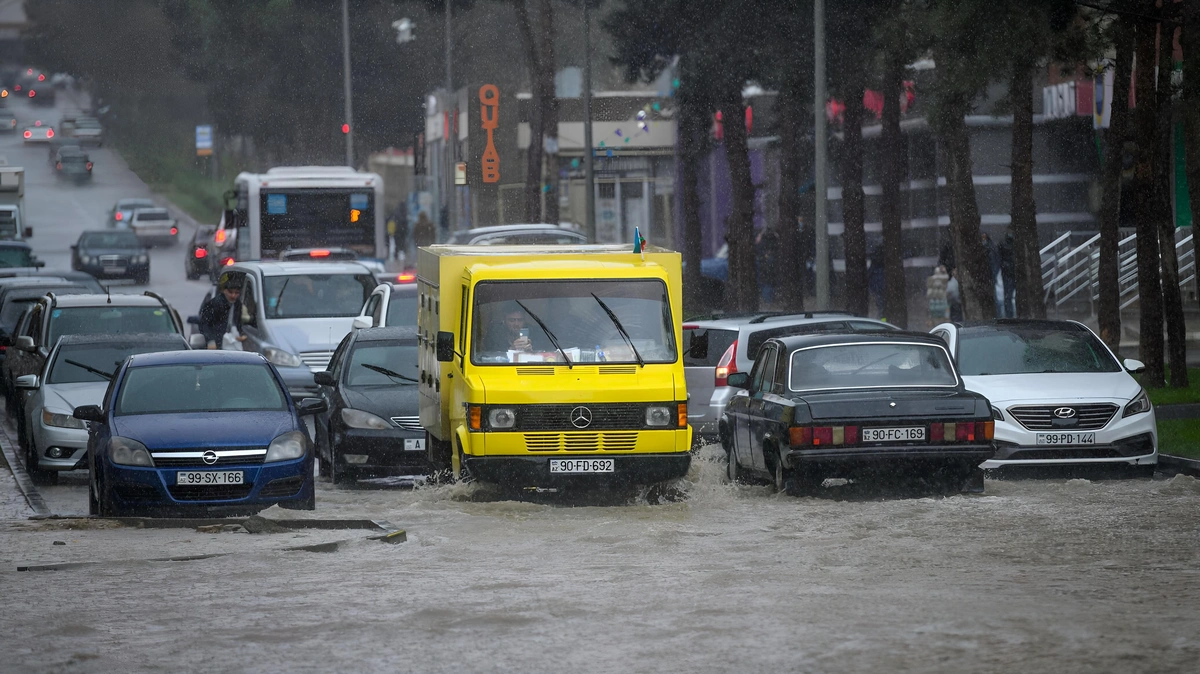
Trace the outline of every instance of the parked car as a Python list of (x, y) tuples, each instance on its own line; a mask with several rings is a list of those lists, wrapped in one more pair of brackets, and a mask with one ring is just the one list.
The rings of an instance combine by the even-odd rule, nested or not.
[(108, 221), (108, 226), (113, 228), (120, 227), (127, 227), (132, 216), (134, 210), (145, 208), (154, 208), (156, 205), (153, 200), (144, 198), (125, 198), (117, 201), (109, 212)]
[(156, 207), (135, 209), (131, 215), (129, 227), (143, 244), (149, 246), (172, 245), (177, 241), (178, 229), (177, 222), (166, 208)]
[(1090, 329), (1076, 321), (1003, 319), (974, 324), (948, 323), (936, 326), (931, 333), (945, 341), (956, 360), (967, 389), (984, 395), (992, 402), (997, 446), (996, 456), (983, 465), (988, 469), (1019, 465), (1124, 465), (1150, 476), (1159, 461), (1155, 412), (1146, 393), (1130, 374), (1144, 370), (1142, 362), (1128, 359), (1122, 363)]
[(416, 284), (380, 283), (371, 293), (353, 324), (354, 329), (377, 327), (404, 326), (417, 326), (417, 306), (418, 294)]
[(429, 469), (425, 448), (425, 432), (419, 421), (418, 361), (417, 331), (414, 327), (373, 328), (349, 333), (337, 348), (328, 370), (316, 373), (315, 379), (319, 387), (318, 395), (329, 409), (316, 416), (315, 441), (320, 475), (330, 477), (335, 484), (356, 478), (399, 475), (426, 475)]
[(56, 176), (61, 179), (70, 179), (76, 182), (91, 181), (93, 174), (93, 163), (89, 155), (76, 145), (61, 147), (56, 154), (54, 161)]
[(30, 245), (24, 241), (8, 240), (0, 240), (0, 268), (11, 269), (36, 269), (44, 267), (45, 263), (37, 258), (33, 253)]
[(446, 244), (461, 245), (521, 245), (542, 244), (559, 245), (582, 244), (588, 243), (586, 236), (578, 231), (550, 224), (511, 224), (485, 227), (456, 231), (447, 239)]
[(749, 371), (761, 344), (772, 337), (819, 332), (852, 332), (896, 329), (889, 324), (872, 319), (862, 318), (843, 312), (818, 312), (796, 313), (765, 312), (760, 314), (736, 317), (710, 317), (685, 321), (683, 325), (683, 354), (689, 403), (689, 422), (701, 440), (716, 440), (719, 421), (727, 403), (737, 390), (728, 386), (727, 379), (730, 374)]
[(35, 143), (44, 144), (52, 142), (56, 135), (55, 129), (51, 126), (47, 124), (43, 124), (39, 119), (31, 125), (27, 125), (23, 130), (22, 135), (26, 144), (30, 144)]
[(768, 339), (762, 346), (751, 372), (730, 375), (728, 384), (740, 390), (728, 404), (720, 423), (720, 439), (729, 456), (728, 469), (731, 482), (747, 477), (768, 478), (781, 493), (802, 494), (815, 492), (826, 478), (866, 479), (903, 476), (945, 491), (983, 490), (981, 463), (994, 455), (994, 424), (986, 397), (966, 390), (944, 343), (932, 336), (897, 331), (856, 334), (817, 334)]
[(78, 334), (62, 336), (52, 350), (41, 373), (21, 376), (14, 383), (16, 389), (30, 392), (26, 404), (26, 415), (18, 422), (18, 442), (24, 453), (26, 469), (36, 483), (55, 483), (60, 472), (86, 467), (85, 457), (88, 435), (85, 423), (71, 416), (76, 407), (100, 404), (114, 372), (128, 356), (141, 353), (188, 350), (188, 343), (178, 334)]
[(292, 394), (296, 396), (310, 395), (317, 390), (313, 377), (314, 372), (326, 370), (335, 348), (352, 328), (352, 323), (377, 283), (365, 267), (354, 262), (311, 262), (249, 261), (227, 266), (221, 276), (241, 285), (241, 313), (231, 312), (234, 327), (247, 338), (240, 344), (244, 350), (259, 352), (277, 367)]
[(148, 283), (150, 276), (150, 263), (149, 252), (133, 232), (126, 230), (92, 230), (83, 232), (72, 248), (72, 269), (85, 272), (97, 278), (120, 278), (131, 279), (140, 284)]
[(216, 230), (216, 225), (198, 225), (185, 251), (185, 275), (191, 281), (209, 273), (210, 256), (215, 250), (213, 236)]
[(7, 357), (8, 347), (13, 346), (13, 336), (22, 315), (49, 291), (58, 294), (83, 293), (91, 292), (82, 286), (73, 285), (66, 281), (54, 283), (0, 285), (0, 392), (9, 399), (13, 397), (9, 381), (3, 377), (3, 362)]
[(88, 145), (98, 147), (103, 146), (104, 136), (104, 132), (101, 124), (97, 118), (84, 116), (76, 118), (74, 128), (68, 136), (81, 145)]
[(133, 355), (116, 372), (102, 404), (77, 407), (72, 416), (90, 423), (87, 457), (89, 469), (89, 512), (101, 516), (171, 513), (201, 516), (218, 512), (252, 512), (273, 505), (310, 510), (315, 507), (312, 446), (300, 416), (323, 412), (324, 402), (316, 398), (293, 403), (277, 370), (259, 354), (227, 351), (196, 350)]

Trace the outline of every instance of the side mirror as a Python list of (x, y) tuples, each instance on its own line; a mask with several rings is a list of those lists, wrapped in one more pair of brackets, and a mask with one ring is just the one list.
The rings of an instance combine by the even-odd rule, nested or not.
[(207, 339), (202, 333), (192, 333), (188, 339), (189, 346), (193, 349), (205, 349), (207, 346)]
[(196, 315), (192, 315), (187, 317), (186, 322), (189, 324), (196, 325), (200, 325), (200, 317)]
[(436, 357), (439, 362), (451, 362), (454, 358), (455, 354), (454, 349), (454, 333), (447, 331), (438, 331), (436, 339)]
[(738, 373), (730, 374), (727, 379), (727, 385), (734, 388), (749, 390), (750, 386), (750, 378), (749, 373)]
[(1140, 373), (1146, 370), (1144, 363), (1138, 360), (1132, 359), (1125, 359), (1123, 362), (1124, 368), (1131, 373)]
[(44, 268), (46, 265), (45, 261), (43, 261), (39, 259), (34, 259), (33, 262), (33, 266), (37, 268)]
[(352, 322), (352, 329), (356, 330), (369, 328), (373, 327), (373, 319), (369, 316), (360, 315), (355, 317)]
[(296, 404), (297, 412), (300, 416), (308, 416), (318, 414), (324, 412), (328, 409), (328, 405), (323, 399), (317, 398), (303, 398)]
[(317, 385), (334, 387), (336, 384), (336, 380), (332, 373), (326, 370), (327, 371), (321, 371), (314, 373), (314, 380)]
[(33, 231), (32, 227), (25, 227), (23, 231), (23, 236), (27, 239), (33, 237)]
[(15, 389), (36, 389), (39, 387), (38, 376), (39, 375), (33, 374), (17, 377), (14, 382)]
[(31, 336), (25, 335), (17, 338), (17, 339), (14, 345), (16, 349), (29, 352), (35, 351), (36, 347)]
[(72, 416), (77, 419), (99, 423), (105, 422), (105, 415), (102, 409), (96, 405), (85, 405), (87, 406), (76, 407), (73, 412)]

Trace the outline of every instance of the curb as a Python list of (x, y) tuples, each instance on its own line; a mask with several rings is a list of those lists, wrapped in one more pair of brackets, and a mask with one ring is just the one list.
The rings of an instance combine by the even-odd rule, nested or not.
[(16, 453), (6, 431), (0, 428), (0, 448), (16, 482), (30, 508), (35, 512), (32, 518), (52, 516), (51, 512), (41, 495), (37, 490), (25, 469), (23, 463), (17, 460)]
[(1179, 473), (1185, 474), (1194, 477), (1200, 477), (1200, 460), (1193, 459), (1164, 454), (1160, 454), (1158, 458), (1158, 465), (1172, 469)]

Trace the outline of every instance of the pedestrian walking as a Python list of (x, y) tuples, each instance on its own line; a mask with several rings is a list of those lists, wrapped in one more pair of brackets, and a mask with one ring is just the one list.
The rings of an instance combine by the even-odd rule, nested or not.
[(421, 211), (413, 228), (412, 235), (414, 246), (418, 248), (431, 245), (436, 242), (437, 234), (435, 226), (423, 210)]

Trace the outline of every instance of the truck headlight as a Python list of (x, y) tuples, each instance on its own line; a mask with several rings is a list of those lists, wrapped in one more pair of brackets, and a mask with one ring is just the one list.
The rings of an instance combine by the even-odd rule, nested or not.
[(302, 361), (298, 356), (280, 348), (272, 347), (265, 347), (262, 353), (270, 362), (280, 367), (299, 367), (303, 365)]
[(111, 462), (115, 464), (145, 467), (153, 467), (154, 463), (149, 452), (143, 444), (133, 439), (117, 436), (113, 436), (109, 444), (109, 457)]
[(670, 424), (673, 419), (671, 409), (665, 406), (653, 406), (646, 409), (645, 418), (646, 425), (651, 426), (666, 426)]
[(1150, 411), (1152, 407), (1151, 403), (1146, 392), (1143, 388), (1138, 395), (1125, 407), (1122, 418)]
[(45, 426), (61, 428), (78, 429), (87, 429), (86, 425), (83, 421), (76, 419), (70, 414), (54, 413), (43, 407), (42, 414), (42, 421)]
[(270, 443), (264, 462), (284, 461), (302, 457), (306, 450), (305, 436), (299, 431), (291, 431), (278, 436)]
[(505, 429), (514, 428), (516, 419), (514, 410), (507, 408), (497, 408), (489, 411), (488, 415), (489, 427), (493, 429)]
[(389, 422), (378, 416), (364, 411), (348, 408), (343, 408), (341, 412), (341, 418), (349, 427), (359, 429), (385, 430), (392, 427)]

